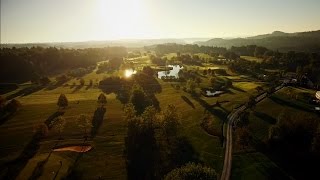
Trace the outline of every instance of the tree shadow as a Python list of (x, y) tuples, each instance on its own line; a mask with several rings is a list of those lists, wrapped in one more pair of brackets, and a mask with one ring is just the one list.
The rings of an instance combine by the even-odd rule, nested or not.
[(79, 85), (71, 92), (74, 93), (80, 90), (84, 85)]
[(215, 105), (211, 105), (209, 104), (208, 103), (199, 97), (195, 96), (191, 96), (198, 102), (199, 102), (199, 104), (205, 108), (205, 110), (209, 112), (215, 116), (217, 116), (220, 120), (224, 121), (227, 117), (228, 111), (225, 110), (227, 109), (217, 109), (212, 107)]
[(88, 86), (84, 89), (87, 90), (93, 87), (93, 85), (86, 85)]
[(0, 88), (0, 94), (5, 94), (13, 91), (19, 88), (19, 86), (17, 84), (13, 83), (1, 83)]
[(95, 137), (99, 129), (103, 122), (105, 111), (106, 113), (106, 108), (104, 107), (99, 107), (95, 110), (94, 115), (92, 120), (92, 124), (91, 133), (92, 138)]
[[(25, 167), (29, 160), (30, 159), (35, 155), (40, 147), (40, 140), (43, 138), (41, 130), (38, 130), (32, 137), (31, 141), (27, 144), (19, 156), (15, 159), (5, 164), (3, 168), (3, 170), (6, 166), (8, 169), (5, 175), (4, 174), (4, 179), (14, 179), (18, 176), (20, 171)], [(59, 112), (59, 111), (54, 113), (50, 116), (48, 118), (45, 122), (45, 124), (49, 127), (47, 128), (51, 128), (47, 125), (50, 124), (53, 119), (58, 116), (64, 113), (65, 112)]]
[(33, 86), (27, 87), (17, 92), (6, 97), (7, 100), (9, 100), (19, 96), (24, 96), (29, 95), (38, 91), (39, 91), (45, 87), (38, 85), (31, 85)]
[(242, 92), (246, 92), (246, 91), (242, 89), (235, 86), (231, 86), (230, 88), (237, 91)]
[(65, 80), (58, 81), (54, 84), (49, 84), (51, 85), (47, 86), (46, 90), (53, 90), (61, 86), (68, 81), (69, 81), (69, 79), (65, 79)]
[(255, 111), (254, 114), (256, 116), (268, 123), (271, 124), (276, 124), (277, 120), (271, 116), (268, 115), (268, 114), (261, 112), (259, 112)]
[(194, 109), (195, 109), (195, 107), (193, 103), (185, 96), (181, 96), (182, 99), (189, 105)]
[(295, 102), (285, 100), (275, 96), (270, 96), (269, 99), (270, 99), (274, 102), (281, 105), (289, 106), (293, 108), (302, 110), (305, 111), (312, 112), (314, 111), (306, 107), (304, 107), (294, 103)]

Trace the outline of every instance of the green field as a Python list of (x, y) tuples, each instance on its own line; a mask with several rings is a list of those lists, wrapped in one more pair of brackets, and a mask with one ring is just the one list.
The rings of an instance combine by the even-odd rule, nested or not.
[(263, 60), (264, 59), (252, 56), (240, 56), (240, 58), (250, 61), (253, 61), (261, 63)]
[[(96, 74), (94, 71), (81, 77), (85, 80), (85, 85), (81, 87), (78, 79), (74, 78), (70, 80), (61, 86), (50, 89), (45, 88), (26, 96), (16, 97), (21, 102), (22, 108), (10, 119), (0, 126), (0, 133), (1, 137), (7, 137), (0, 139), (2, 145), (0, 159), (1, 164), (11, 161), (18, 157), (26, 146), (31, 140), (35, 132), (34, 127), (44, 122), (54, 113), (58, 111), (57, 100), (60, 94), (64, 93), (67, 97), (69, 101), (69, 105), (65, 110), (66, 126), (62, 134), (64, 140), (57, 141), (59, 135), (56, 130), (51, 129), (47, 137), (40, 142), (40, 146), (35, 155), (26, 164), (18, 177), (30, 177), (38, 163), (46, 158), (51, 150), (55, 145), (80, 144), (83, 142), (83, 132), (78, 126), (76, 120), (78, 115), (84, 113), (93, 116), (97, 106), (97, 98), (101, 91), (97, 86), (97, 83), (104, 78), (113, 75), (123, 76), (123, 71), (118, 71), (111, 73), (104, 73)], [(161, 93), (155, 94), (161, 109), (165, 109), (167, 105), (172, 104), (176, 106), (182, 117), (179, 131), (180, 135), (185, 136), (192, 146), (192, 147), (198, 155), (199, 161), (215, 169), (219, 175), (222, 169), (224, 156), (224, 150), (219, 136), (213, 136), (208, 134), (200, 125), (206, 111), (209, 111), (213, 120), (212, 125), (216, 129), (220, 129), (222, 126), (228, 113), (232, 111), (235, 107), (248, 101), (250, 95), (257, 95), (255, 88), (258, 86), (265, 86), (265, 84), (256, 82), (245, 76), (241, 76), (233, 74), (226, 76), (220, 76), (221, 81), (228, 79), (233, 81), (233, 86), (229, 88), (227, 92), (217, 97), (206, 97), (202, 96), (195, 98), (188, 93), (174, 88), (173, 83), (163, 81), (158, 79), (161, 86)], [(77, 178), (84, 179), (100, 178), (105, 179), (126, 179), (126, 171), (125, 160), (123, 155), (124, 147), (124, 141), (127, 131), (127, 124), (124, 120), (123, 115), (123, 106), (114, 94), (107, 94), (107, 100), (106, 111), (102, 125), (99, 130), (97, 136), (87, 141), (94, 149), (80, 156), (75, 152), (53, 152), (48, 161), (45, 165), (43, 173), (40, 179), (45, 179), (52, 178), (59, 170), (58, 177), (64, 177), (72, 167)], [(145, 56), (138, 58), (127, 59), (126, 62), (132, 62), (138, 70), (146, 65), (150, 65), (150, 60)], [(209, 86), (209, 76), (198, 76), (203, 80), (199, 87), (205, 87)], [(201, 70), (205, 67), (193, 66), (186, 67), (191, 70)], [(212, 65), (205, 68), (219, 68), (226, 69), (226, 66), (218, 65)], [(220, 107), (211, 107), (218, 101), (222, 102)], [(5, 96), (18, 92), (21, 88), (4, 95)], [(93, 81), (93, 85), (88, 87), (90, 79)], [(63, 161), (60, 169), (59, 161)], [(6, 172), (5, 168), (0, 175)], [(186, 83), (179, 83), (183, 86)]]

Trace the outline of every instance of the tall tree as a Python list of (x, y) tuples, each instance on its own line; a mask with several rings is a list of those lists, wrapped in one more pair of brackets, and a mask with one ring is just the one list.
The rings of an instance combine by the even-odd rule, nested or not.
[(146, 107), (150, 105), (152, 105), (151, 104), (145, 93), (142, 88), (138, 85), (134, 85), (132, 89), (130, 100), (131, 103), (133, 104), (138, 115), (142, 114)]
[(181, 116), (178, 112), (175, 106), (173, 105), (168, 105), (166, 109), (162, 114), (162, 125), (164, 133), (168, 141), (173, 138), (177, 136), (178, 129), (179, 123), (180, 125)]
[(101, 106), (102, 107), (107, 103), (107, 99), (105, 95), (103, 94), (105, 93), (101, 93), (98, 98), (98, 102)]
[(66, 122), (64, 117), (63, 116), (59, 116), (57, 117), (51, 122), (50, 126), (56, 129), (57, 131), (58, 129), (59, 135), (59, 139), (62, 139), (62, 132), (65, 126)]
[(57, 104), (59, 107), (60, 108), (64, 108), (68, 106), (68, 100), (66, 96), (64, 95), (66, 94), (60, 94)]
[(88, 130), (88, 129), (92, 127), (92, 121), (91, 123), (92, 118), (89, 116), (85, 114), (80, 114), (82, 115), (79, 115), (77, 119), (78, 125), (79, 127), (83, 129), (84, 133), (84, 138), (87, 139), (88, 135), (87, 136)]

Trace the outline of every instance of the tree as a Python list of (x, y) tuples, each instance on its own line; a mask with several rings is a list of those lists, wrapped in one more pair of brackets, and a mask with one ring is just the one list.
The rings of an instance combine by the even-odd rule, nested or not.
[(145, 93), (142, 88), (138, 85), (134, 85), (132, 89), (130, 100), (130, 101), (133, 105), (134, 106), (137, 113), (137, 115), (138, 115), (142, 114), (146, 107), (150, 105), (151, 104)]
[(207, 167), (203, 166), (199, 164), (191, 163), (186, 164), (186, 165), (179, 168), (177, 168), (173, 170), (166, 175), (164, 179), (167, 180), (215, 180), (217, 179), (217, 175), (214, 169)]
[(168, 105), (166, 109), (162, 114), (162, 125), (164, 133), (168, 141), (173, 138), (177, 136), (178, 127), (180, 123), (181, 117), (176, 108), (174, 105)]
[(249, 145), (250, 139), (250, 134), (247, 128), (245, 127), (240, 127), (242, 128), (238, 128), (236, 132), (237, 136), (237, 139), (236, 140), (239, 145), (243, 147), (241, 148), (244, 149), (244, 147)]
[(258, 93), (263, 92), (263, 88), (261, 86), (257, 86), (255, 89)]
[(142, 71), (144, 71), (142, 72), (148, 75), (151, 76), (155, 75), (154, 74), (154, 70), (149, 66), (144, 66)]
[(248, 111), (244, 111), (244, 112), (240, 114), (239, 118), (239, 122), (237, 124), (238, 127), (245, 127), (249, 125), (249, 117), (250, 113)]
[(254, 108), (256, 104), (255, 97), (254, 96), (250, 96), (248, 101), (247, 104), (248, 108), (254, 109), (252, 108)]
[(187, 81), (186, 88), (187, 92), (192, 93), (192, 94), (195, 93), (196, 84), (194, 80), (190, 79)]
[(79, 81), (81, 86), (84, 86), (85, 82), (85, 81), (82, 77)]
[(51, 122), (50, 127), (52, 127), (56, 129), (57, 131), (58, 129), (59, 135), (59, 139), (62, 139), (62, 132), (65, 126), (65, 124), (66, 122), (64, 117), (63, 116), (59, 116), (57, 117)]
[(85, 114), (80, 114), (82, 115), (79, 115), (78, 119), (77, 117), (78, 126), (84, 130), (84, 137), (86, 140), (88, 136), (87, 133), (88, 129), (92, 127), (91, 117), (89, 117), (89, 116)]
[(107, 99), (105, 95), (103, 94), (105, 93), (101, 93), (98, 98), (98, 102), (101, 106), (102, 107), (107, 103)]
[(66, 96), (64, 95), (66, 94), (60, 94), (57, 104), (59, 107), (60, 108), (64, 108), (68, 106), (68, 100)]
[(12, 101), (9, 101), (5, 107), (5, 111), (10, 112), (12, 113), (17, 111), (19, 107), (20, 108), (22, 106), (20, 102), (18, 100), (14, 99), (10, 100)]

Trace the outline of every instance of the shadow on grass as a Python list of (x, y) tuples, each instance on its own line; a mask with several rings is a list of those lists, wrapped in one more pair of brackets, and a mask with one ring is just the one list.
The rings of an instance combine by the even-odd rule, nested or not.
[(95, 110), (92, 122), (91, 135), (93, 137), (95, 137), (99, 129), (103, 122), (104, 115), (106, 111), (106, 108), (104, 107), (99, 107)]
[(61, 86), (68, 81), (70, 80), (68, 79), (63, 80), (59, 81), (54, 84), (50, 84), (46, 89), (47, 90), (53, 90)]
[[(220, 110), (212, 107), (216, 105), (211, 105), (209, 104), (204, 100), (199, 97), (193, 96), (192, 96), (198, 103), (199, 101), (199, 104), (205, 108), (205, 110), (209, 112), (215, 116), (217, 116), (221, 121), (225, 121), (226, 118), (229, 112), (224, 109)], [(220, 105), (219, 107), (221, 107)]]
[(193, 103), (185, 96), (181, 96), (182, 99), (189, 105), (194, 109), (195, 109), (195, 107)]
[[(28, 162), (37, 152), (40, 146), (40, 144), (39, 143), (43, 136), (42, 135), (41, 130), (38, 130), (33, 136), (31, 140), (25, 147), (21, 153), (17, 158), (12, 161), (7, 163), (4, 166), (6, 167), (1, 167), (2, 169), (7, 168), (9, 168), (4, 176), (4, 179), (15, 179), (19, 174), (19, 173), (25, 166)], [(59, 115), (63, 114), (65, 112), (54, 112), (45, 122), (46, 125), (50, 124), (53, 119)]]
[(45, 87), (38, 85), (33, 85), (29, 87), (27, 87), (17, 92), (6, 97), (7, 100), (10, 100), (16, 97), (20, 96), (24, 96), (29, 95), (38, 91), (39, 91)]
[(222, 108), (220, 109), (214, 108), (212, 107), (217, 105), (210, 105), (205, 101), (199, 97), (193, 96), (193, 98), (197, 101), (204, 107), (205, 111), (207, 111), (209, 112), (213, 115), (219, 118), (221, 122), (221, 132), (218, 136), (222, 147), (223, 146), (224, 136), (223, 138), (224, 131), (223, 124), (226, 120), (229, 113), (229, 112), (220, 105), (218, 107)]
[(280, 104), (280, 105), (284, 105), (289, 106), (293, 108), (298, 109), (309, 112), (313, 112), (314, 111), (308, 108), (297, 104), (291, 101), (288, 101), (283, 99), (276, 96), (270, 96), (269, 98), (274, 102)]
[(268, 114), (261, 112), (254, 111), (254, 115), (258, 117), (266, 122), (270, 124), (276, 124), (277, 120), (271, 116), (268, 115)]
[(74, 93), (80, 90), (84, 85), (79, 85), (71, 92)]
[(13, 91), (19, 88), (19, 86), (17, 84), (13, 83), (1, 83), (0, 86), (0, 95), (3, 94), (5, 94)]
[(242, 92), (246, 92), (246, 91), (240, 88), (233, 86), (229, 87), (234, 90)]

